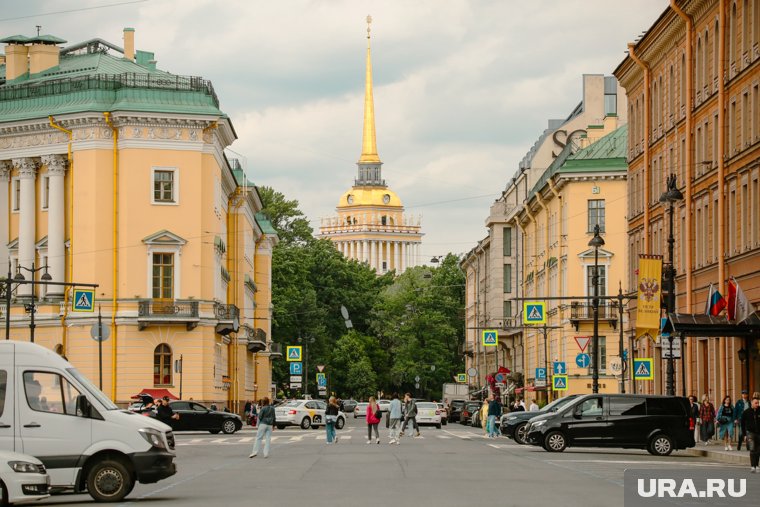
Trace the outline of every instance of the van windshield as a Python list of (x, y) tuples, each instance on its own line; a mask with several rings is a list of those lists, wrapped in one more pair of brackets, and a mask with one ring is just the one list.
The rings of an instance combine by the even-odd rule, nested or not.
[(89, 379), (83, 375), (75, 368), (68, 368), (66, 371), (70, 374), (94, 397), (102, 404), (105, 409), (110, 410), (118, 410), (118, 407), (103, 393), (95, 386), (91, 383)]

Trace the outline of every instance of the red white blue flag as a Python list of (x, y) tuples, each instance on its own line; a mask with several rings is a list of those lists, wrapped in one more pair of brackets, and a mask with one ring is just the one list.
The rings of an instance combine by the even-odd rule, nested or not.
[(707, 296), (705, 314), (714, 316), (718, 316), (723, 309), (727, 307), (727, 302), (717, 289), (716, 290), (711, 282), (708, 292)]

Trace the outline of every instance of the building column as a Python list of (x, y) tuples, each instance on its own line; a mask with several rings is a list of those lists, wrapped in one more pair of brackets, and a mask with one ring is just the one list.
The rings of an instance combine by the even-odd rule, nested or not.
[(357, 258), (360, 262), (367, 263), (369, 262), (369, 256), (368, 241), (364, 239), (361, 243), (362, 247), (361, 258)]
[(406, 249), (405, 247), (406, 243), (402, 241), (402, 242), (399, 243), (400, 255), (400, 272), (401, 272), (405, 271), (406, 267), (406, 262), (405, 257), (406, 253)]
[(371, 244), (371, 255), (372, 259), (370, 263), (370, 267), (372, 267), (377, 273), (378, 269), (378, 242), (376, 241), (372, 241)]
[(394, 269), (396, 270), (397, 274), (401, 274), (400, 265), (400, 242), (396, 241), (393, 243), (394, 247)]
[[(49, 181), (48, 224), (48, 271), (54, 282), (65, 282), (65, 219), (64, 196), (64, 178), (67, 167), (67, 158), (62, 155), (42, 156), (42, 163), (47, 166)], [(50, 285), (47, 289), (46, 294), (52, 296), (63, 296), (63, 286)]]
[[(20, 180), (19, 225), (18, 262), (20, 266), (31, 268), (35, 260), (35, 216), (36, 212), (35, 203), (35, 180), (37, 169), (36, 164), (32, 158), (13, 159), (13, 165), (16, 169)], [(18, 292), (19, 296), (30, 296), (32, 288), (30, 284), (19, 285)], [(28, 272), (23, 276), (29, 276)]]
[(8, 185), (10, 178), (10, 173), (12, 166), (10, 161), (0, 161), (0, 273), (5, 273), (8, 265), (9, 257), (9, 253), (7, 245), (10, 241), (9, 234), (9, 210), (10, 208), (8, 199), (9, 193)]

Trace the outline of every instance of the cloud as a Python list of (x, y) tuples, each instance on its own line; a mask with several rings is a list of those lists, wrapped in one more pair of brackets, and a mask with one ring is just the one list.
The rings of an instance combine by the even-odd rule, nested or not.
[[(564, 118), (581, 100), (582, 73), (610, 74), (624, 56), (625, 43), (650, 26), (667, 6), (665, 0), (644, 0), (626, 3), (603, 0), (532, 1), (456, 0), (384, 0), (292, 0), (275, 2), (260, 0), (152, 0), (148, 2), (0, 23), (1, 34), (30, 33), (34, 24), (73, 43), (97, 36), (121, 45), (121, 28), (135, 27), (137, 48), (155, 52), (160, 68), (179, 74), (201, 75), (212, 80), (225, 111), (231, 117), (240, 138), (231, 148), (243, 155), (250, 177), (259, 185), (270, 185), (299, 201), (316, 227), (320, 217), (332, 214), (338, 198), (353, 182), (361, 144), (366, 34), (365, 16), (371, 12), (378, 146), (385, 178), (413, 214), (422, 213), (425, 234), (423, 256), (467, 251), (486, 233), (484, 222), (490, 207), (550, 118)], [(97, 1), (32, 0), (12, 3), (3, 10), (3, 18), (100, 5)]]

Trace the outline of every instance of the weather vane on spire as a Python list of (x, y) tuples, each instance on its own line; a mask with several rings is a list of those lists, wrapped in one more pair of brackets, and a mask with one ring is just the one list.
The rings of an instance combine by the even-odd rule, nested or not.
[(368, 15), (366, 19), (368, 25), (367, 28), (367, 38), (370, 38), (371, 27), (370, 27), (372, 20), (372, 19), (371, 15)]

